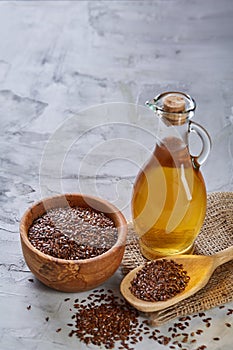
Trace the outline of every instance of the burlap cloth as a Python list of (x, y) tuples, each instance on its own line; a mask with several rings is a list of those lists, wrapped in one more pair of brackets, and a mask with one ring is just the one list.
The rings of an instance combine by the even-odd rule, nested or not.
[[(180, 302), (175, 305), (160, 311), (146, 314), (150, 320), (152, 325), (160, 325), (168, 321), (179, 317), (209, 309), (218, 305), (226, 303), (233, 300), (233, 260), (217, 268), (206, 286), (194, 295)], [(233, 245), (233, 192), (217, 192), (208, 194), (206, 218), (200, 233), (196, 240), (194, 255), (195, 254), (211, 255), (232, 245)], [(132, 269), (142, 264), (147, 260), (141, 255), (137, 236), (134, 231), (132, 226), (129, 222), (129, 230), (124, 257), (121, 265), (123, 274), (127, 273)]]

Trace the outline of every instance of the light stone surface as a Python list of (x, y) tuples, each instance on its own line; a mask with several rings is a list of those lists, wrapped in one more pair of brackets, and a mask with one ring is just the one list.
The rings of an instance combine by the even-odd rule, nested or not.
[[(74, 299), (77, 295), (67, 295), (50, 290), (37, 281), (31, 283), (27, 280), (33, 277), (23, 259), (19, 239), (19, 221), (28, 206), (45, 196), (63, 192), (83, 192), (98, 195), (109, 200), (118, 206), (130, 221), (130, 198), (133, 182), (140, 166), (144, 162), (153, 146), (156, 129), (156, 121), (152, 112), (143, 107), (145, 101), (164, 91), (177, 90), (186, 92), (195, 98), (197, 105), (195, 120), (207, 129), (211, 136), (213, 144), (211, 155), (202, 169), (208, 191), (233, 191), (233, 0), (212, 0), (94, 1), (0, 1), (0, 8), (0, 165), (0, 327), (0, 348), (4, 350), (23, 349), (34, 350), (87, 349), (76, 339), (67, 337), (68, 330), (66, 324), (70, 316), (69, 305), (63, 301), (66, 296)], [(197, 349), (198, 344), (204, 344), (211, 350), (231, 350), (231, 329), (224, 325), (230, 320), (226, 315), (226, 309), (232, 307), (232, 303), (220, 310), (216, 308), (205, 313), (213, 318), (211, 330), (206, 329), (196, 345), (187, 344), (188, 349)], [(121, 274), (119, 270), (104, 286), (112, 288), (118, 293)], [(162, 349), (167, 347), (146, 339), (135, 348)], [(198, 152), (200, 148), (199, 140), (193, 136), (190, 141), (192, 150)], [(191, 323), (189, 330), (202, 327), (195, 318)], [(162, 332), (166, 332), (171, 323), (160, 328)], [(222, 338), (218, 343), (213, 341), (214, 336)], [(85, 297), (89, 293), (81, 293), (78, 297)], [(63, 332), (55, 333), (60, 326)], [(51, 321), (44, 321), (48, 315)], [(27, 310), (29, 303), (33, 308)]]

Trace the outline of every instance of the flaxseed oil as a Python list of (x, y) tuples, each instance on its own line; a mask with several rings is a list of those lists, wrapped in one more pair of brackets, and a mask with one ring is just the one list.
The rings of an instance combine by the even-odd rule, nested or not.
[(134, 185), (132, 200), (132, 213), (135, 230), (139, 236), (140, 246), (141, 251), (144, 256), (149, 259), (170, 255), (190, 253), (192, 251), (194, 242), (200, 230), (204, 220), (206, 209), (206, 191), (203, 178), (198, 168), (193, 167), (191, 158), (187, 148), (177, 147), (180, 141), (173, 138), (166, 140), (165, 144), (157, 145), (152, 157), (143, 170), (139, 173)]

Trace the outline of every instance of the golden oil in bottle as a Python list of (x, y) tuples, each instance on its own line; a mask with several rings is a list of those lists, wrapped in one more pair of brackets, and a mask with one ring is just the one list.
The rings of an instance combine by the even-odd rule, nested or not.
[[(188, 113), (182, 113), (186, 110), (184, 104), (185, 98), (182, 97), (180, 101), (174, 98), (176, 105), (176, 109), (168, 108), (169, 100), (166, 105), (165, 126), (166, 132), (163, 131), (150, 160), (140, 172), (137, 177), (134, 186), (132, 200), (132, 212), (134, 227), (139, 237), (140, 248), (143, 255), (149, 259), (170, 255), (183, 254), (192, 252), (195, 240), (201, 228), (205, 217), (206, 207), (206, 190), (203, 178), (199, 169), (198, 158), (191, 157), (187, 145), (187, 137), (190, 125), (187, 117)], [(170, 123), (167, 124), (167, 117), (170, 117)], [(200, 133), (205, 131), (197, 129)], [(178, 104), (181, 100), (182, 107)], [(176, 132), (174, 135), (174, 127)], [(175, 134), (179, 134), (177, 138)]]
[[(188, 160), (175, 165), (171, 158), (167, 149), (163, 146), (156, 146), (154, 154), (152, 158), (143, 170), (139, 174), (135, 183), (132, 201), (132, 210), (135, 228), (136, 232), (139, 234), (140, 246), (143, 255), (150, 259), (161, 256), (186, 253), (191, 252), (194, 241), (199, 232), (204, 220), (206, 209), (206, 194), (205, 185), (201, 174), (198, 169), (193, 169), (191, 162)], [(187, 150), (184, 149), (182, 153), (187, 154)]]

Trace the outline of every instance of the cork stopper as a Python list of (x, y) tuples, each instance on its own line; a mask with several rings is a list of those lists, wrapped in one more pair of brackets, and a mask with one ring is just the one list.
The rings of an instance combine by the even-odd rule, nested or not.
[(185, 103), (185, 99), (181, 96), (175, 95), (172, 95), (165, 97), (163, 101), (163, 110), (166, 112), (164, 116), (167, 119), (173, 124), (176, 125), (180, 125), (185, 123), (187, 116), (184, 112), (185, 112), (185, 107), (186, 107)]
[(176, 113), (183, 112), (185, 109), (185, 101), (183, 97), (182, 96), (172, 95), (166, 97), (163, 102), (164, 106), (164, 110), (171, 113)]

